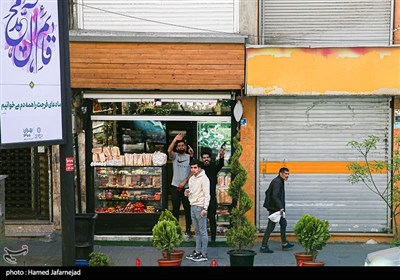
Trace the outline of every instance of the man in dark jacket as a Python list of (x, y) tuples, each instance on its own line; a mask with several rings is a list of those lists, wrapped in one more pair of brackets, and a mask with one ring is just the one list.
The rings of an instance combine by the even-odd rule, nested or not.
[(203, 168), (206, 174), (210, 181), (210, 203), (208, 209), (208, 217), (210, 225), (211, 239), (211, 246), (213, 246), (216, 240), (216, 227), (217, 229), (216, 220), (216, 216), (217, 204), (216, 193), (217, 175), (224, 165), (225, 147), (222, 147), (219, 154), (219, 158), (216, 164), (211, 161), (212, 152), (210, 148), (204, 148), (201, 154), (201, 158), (203, 163)]
[[(266, 192), (265, 201), (263, 205), (269, 211), (269, 215), (279, 211), (282, 216), (279, 221), (280, 226), (280, 230), (282, 245), (282, 249), (288, 249), (293, 247), (294, 245), (289, 243), (286, 238), (286, 233), (287, 221), (283, 215), (285, 210), (285, 196), (284, 181), (288, 180), (289, 174), (289, 169), (284, 167), (279, 170), (279, 175), (271, 181), (269, 187)], [(262, 253), (273, 253), (274, 251), (268, 248), (268, 242), (270, 235), (273, 231), (276, 225), (277, 224), (270, 219), (268, 219), (268, 223), (267, 228), (264, 234), (260, 251)]]

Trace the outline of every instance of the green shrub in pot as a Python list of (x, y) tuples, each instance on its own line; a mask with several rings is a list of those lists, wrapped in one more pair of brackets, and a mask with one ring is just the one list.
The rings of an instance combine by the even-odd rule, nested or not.
[(180, 225), (176, 219), (169, 210), (164, 210), (155, 226), (153, 227), (152, 232), (153, 236), (152, 241), (152, 246), (160, 250), (165, 250), (168, 260), (171, 260), (171, 252), (181, 244), (183, 240), (183, 234)]
[(231, 159), (232, 165), (232, 173), (234, 177), (228, 188), (228, 193), (236, 203), (236, 207), (233, 208), (230, 215), (230, 220), (231, 224), (230, 227), (226, 233), (227, 243), (230, 246), (234, 249), (227, 252), (231, 257), (231, 266), (232, 264), (232, 255), (236, 255), (247, 254), (251, 259), (248, 265), (251, 266), (254, 259), (255, 252), (251, 249), (256, 240), (256, 226), (246, 217), (246, 213), (252, 208), (253, 202), (250, 197), (245, 191), (243, 187), (248, 177), (248, 173), (245, 168), (241, 164), (239, 160), (242, 153), (242, 146), (239, 141), (240, 133), (237, 133), (233, 140), (233, 145), (235, 149)]
[(304, 249), (305, 254), (313, 256), (313, 261), (315, 261), (317, 255), (319, 250), (323, 249), (326, 245), (330, 237), (329, 226), (329, 222), (326, 220), (322, 220), (315, 217), (309, 214), (304, 214), (297, 222), (294, 227), (294, 232), (300, 244)]

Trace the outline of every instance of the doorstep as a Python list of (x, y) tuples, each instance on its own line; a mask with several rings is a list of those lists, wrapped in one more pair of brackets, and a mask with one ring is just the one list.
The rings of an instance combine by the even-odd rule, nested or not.
[[(97, 241), (130, 241), (147, 242), (151, 242), (152, 240), (152, 235), (94, 235), (94, 240)], [(217, 236), (216, 239), (217, 243), (219, 241), (226, 241), (226, 237), (224, 236)], [(196, 239), (185, 236), (184, 237), (184, 241), (193, 241)]]
[(55, 232), (54, 225), (47, 221), (40, 222), (36, 221), (25, 221), (7, 222), (6, 220), (5, 227), (5, 236), (8, 237), (47, 237), (51, 235)]

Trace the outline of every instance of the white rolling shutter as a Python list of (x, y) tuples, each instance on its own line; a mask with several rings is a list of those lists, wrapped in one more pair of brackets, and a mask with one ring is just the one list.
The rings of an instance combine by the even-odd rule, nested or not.
[(391, 5), (392, 1), (388, 0), (270, 0), (262, 0), (262, 7), (261, 26), (263, 39), (262, 44), (269, 45), (281, 45), (311, 47), (326, 46), (330, 47), (337, 46), (351, 47), (352, 46), (386, 46), (390, 45), (391, 31)]
[(120, 31), (141, 32), (160, 32), (183, 33), (223, 32), (236, 33), (234, 20), (237, 20), (237, 14), (235, 17), (236, 1), (228, 0), (119, 0), (79, 0), (78, 17), (81, 19), (79, 28), (87, 30)]
[[(371, 160), (388, 161), (390, 148), (390, 99), (385, 97), (269, 97), (259, 98), (258, 109), (258, 157), (261, 162), (333, 162), (362, 161), (360, 155), (346, 144), (352, 140), (361, 141), (369, 135), (375, 135), (384, 140), (379, 144), (378, 149), (371, 154)], [(294, 223), (306, 212), (329, 221), (333, 232), (384, 232), (388, 227), (388, 209), (382, 200), (362, 184), (353, 185), (347, 181), (349, 174), (322, 174), (317, 172), (309, 174), (296, 174), (292, 172), (286, 184), (286, 202), (288, 226), (288, 231), (292, 231)], [(258, 179), (258, 219), (260, 228), (265, 228), (267, 224), (267, 211), (262, 206), (269, 183), (278, 174), (259, 174)], [(388, 181), (388, 175), (376, 176), (377, 184), (384, 189)]]

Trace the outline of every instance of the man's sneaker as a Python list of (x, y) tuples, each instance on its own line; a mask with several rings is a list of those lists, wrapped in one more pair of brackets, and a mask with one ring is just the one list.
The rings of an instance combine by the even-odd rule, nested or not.
[(186, 256), (185, 258), (191, 260), (192, 260), (198, 256), (198, 255), (202, 255), (201, 254), (200, 252), (193, 251), (193, 253)]
[(200, 253), (198, 255), (192, 259), (192, 261), (199, 262), (206, 261), (208, 260), (207, 256)]
[(274, 253), (274, 251), (269, 249), (268, 247), (261, 247), (260, 249), (260, 253)]
[(191, 238), (192, 238), (192, 234), (190, 230), (187, 230), (185, 234), (186, 237)]
[(284, 245), (282, 245), (282, 248), (283, 250), (292, 248), (293, 246), (294, 248), (294, 245), (288, 242)]

